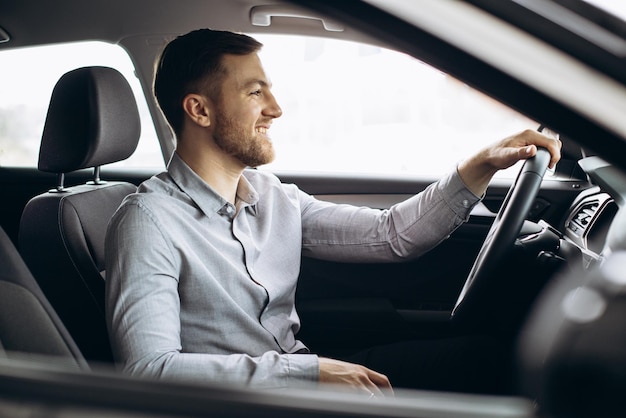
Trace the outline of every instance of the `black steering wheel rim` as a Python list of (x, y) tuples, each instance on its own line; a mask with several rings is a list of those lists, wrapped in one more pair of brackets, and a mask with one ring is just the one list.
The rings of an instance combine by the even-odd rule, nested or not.
[(487, 286), (493, 271), (516, 240), (536, 196), (551, 158), (549, 151), (544, 148), (538, 148), (536, 155), (526, 160), (523, 165), (498, 212), (470, 271), (460, 294), (452, 311), (451, 316), (453, 320), (465, 319), (476, 308), (474, 299), (480, 288)]

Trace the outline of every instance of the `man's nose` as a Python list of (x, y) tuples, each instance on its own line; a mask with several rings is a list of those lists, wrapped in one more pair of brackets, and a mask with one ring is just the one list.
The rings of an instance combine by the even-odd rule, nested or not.
[(281, 116), (283, 112), (276, 99), (274, 95), (270, 93), (269, 98), (268, 104), (265, 110), (265, 114), (274, 118), (277, 118)]

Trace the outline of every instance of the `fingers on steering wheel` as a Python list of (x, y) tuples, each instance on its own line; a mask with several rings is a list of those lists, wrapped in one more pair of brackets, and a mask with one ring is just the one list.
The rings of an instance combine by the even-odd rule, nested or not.
[(549, 164), (549, 168), (553, 169), (560, 159), (561, 155), (562, 142), (558, 133), (546, 128), (542, 124), (538, 130), (544, 137), (549, 138), (543, 146), (549, 150), (551, 155), (551, 159)]

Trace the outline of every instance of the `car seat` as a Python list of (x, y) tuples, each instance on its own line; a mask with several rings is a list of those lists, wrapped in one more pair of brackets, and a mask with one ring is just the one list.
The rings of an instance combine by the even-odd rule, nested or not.
[(53, 356), (57, 359), (61, 359), (67, 365), (85, 370), (89, 368), (79, 349), (56, 313), (43, 294), (37, 283), (16, 249), (4, 230), (0, 230), (0, 356), (6, 357), (30, 355), (41, 356)]
[[(100, 179), (100, 166), (129, 158), (136, 148), (140, 134), (140, 121), (135, 98), (127, 81), (117, 70), (105, 67), (85, 67), (68, 72), (58, 81), (53, 91), (43, 132), (38, 163), (39, 170), (58, 174), (58, 182), (55, 188), (30, 200), (23, 211), (18, 238), (20, 252), (45, 295), (58, 314), (88, 361), (109, 362), (113, 360), (104, 317), (104, 240), (109, 220), (126, 195), (135, 192), (136, 186), (130, 183), (113, 181), (107, 182)], [(93, 180), (85, 184), (69, 187), (64, 184), (64, 173), (93, 167)]]

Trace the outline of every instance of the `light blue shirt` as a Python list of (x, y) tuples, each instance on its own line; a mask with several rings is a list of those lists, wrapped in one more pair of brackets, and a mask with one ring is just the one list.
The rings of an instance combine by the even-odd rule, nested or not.
[(276, 388), (306, 385), (319, 379), (319, 361), (296, 337), (300, 324), (294, 305), (301, 255), (350, 262), (400, 261), (419, 256), (434, 247), (469, 217), (470, 210), (479, 199), (466, 188), (455, 171), (415, 196), (386, 210), (381, 210), (322, 202), (298, 189), (295, 185), (283, 184), (272, 174), (258, 170), (246, 170), (238, 186), (236, 205), (230, 204), (213, 190), (174, 153), (167, 171), (144, 182), (136, 193), (127, 197), (111, 220), (106, 241), (106, 291), (107, 323), (115, 356), (125, 371), (137, 375), (173, 378), (204, 382), (226, 382)]

